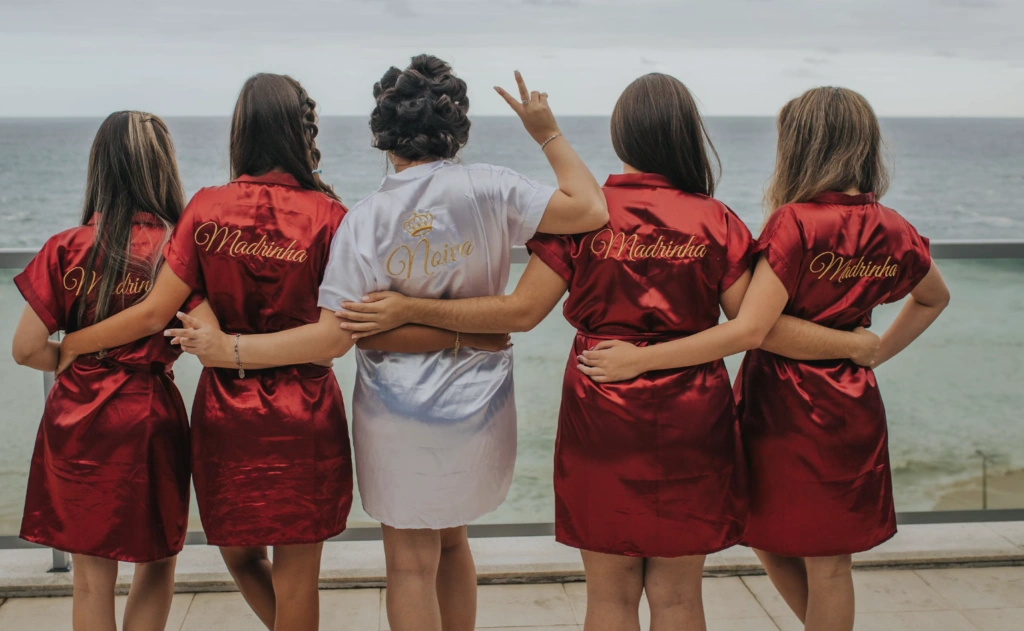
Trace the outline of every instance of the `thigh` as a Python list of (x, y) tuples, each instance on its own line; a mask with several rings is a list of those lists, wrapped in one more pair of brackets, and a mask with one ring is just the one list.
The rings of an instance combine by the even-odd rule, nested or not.
[(413, 571), (417, 572), (436, 571), (439, 561), (441, 549), (441, 531), (424, 529), (398, 529), (382, 525), (386, 564), (389, 572), (399, 571), (404, 572)]
[(112, 597), (118, 570), (118, 561), (109, 559), (80, 554), (73, 554), (73, 581), (76, 589), (84, 589), (94, 593), (103, 590), (109, 590)]
[(809, 583), (813, 583), (819, 580), (828, 580), (836, 578), (843, 578), (852, 574), (852, 559), (851, 555), (837, 555), (839, 556), (819, 557), (808, 557), (803, 560), (805, 565)]
[(312, 578), (317, 581), (319, 575), (323, 542), (310, 544), (273, 546), (273, 572), (275, 584), (282, 575), (297, 580)]
[(440, 545), (442, 549), (448, 549), (468, 545), (468, 531), (467, 526), (461, 526), (457, 527), (443, 529), (439, 531)]
[(219, 549), (223, 559), (229, 568), (243, 566), (255, 562), (269, 560), (267, 547), (241, 547), (221, 546)]
[(639, 603), (643, 591), (644, 569), (644, 558), (607, 554), (580, 550), (585, 568), (588, 602), (626, 601)]
[(699, 600), (701, 596), (702, 580), (705, 555), (671, 558), (651, 558), (646, 561), (644, 580), (644, 588), (652, 607), (664, 604), (677, 604), (684, 601)]

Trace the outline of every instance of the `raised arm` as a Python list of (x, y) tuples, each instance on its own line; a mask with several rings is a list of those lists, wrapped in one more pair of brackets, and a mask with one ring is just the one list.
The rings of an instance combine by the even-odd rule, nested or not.
[(518, 86), (520, 99), (514, 97), (500, 87), (494, 88), (522, 120), (524, 126), (537, 143), (543, 145), (543, 151), (555, 173), (558, 183), (558, 189), (549, 201), (538, 228), (539, 232), (554, 234), (574, 234), (595, 230), (605, 225), (609, 218), (606, 200), (599, 184), (585, 164), (561, 133), (556, 120), (548, 105), (548, 94), (528, 90), (520, 73), (516, 70), (515, 75)]
[(408, 323), (416, 323), (433, 327), (444, 327), (471, 333), (506, 333), (532, 330), (552, 310), (567, 290), (568, 283), (538, 257), (533, 255), (513, 293), (509, 295), (447, 300), (410, 298), (394, 292), (376, 292), (368, 296), (368, 302), (357, 303), (345, 302), (337, 313), (342, 320), (341, 326), (359, 338), (372, 339), (380, 333)]
[(123, 345), (159, 332), (170, 322), (191, 293), (190, 287), (183, 281), (165, 264), (161, 268), (153, 288), (144, 300), (98, 323), (67, 335), (61, 345), (60, 372), (81, 355), (93, 353)]
[(949, 303), (950, 293), (936, 265), (933, 263), (926, 275), (911, 292), (909, 297), (897, 317), (882, 336), (879, 351), (872, 365), (876, 367), (898, 354), (922, 334), (937, 318)]

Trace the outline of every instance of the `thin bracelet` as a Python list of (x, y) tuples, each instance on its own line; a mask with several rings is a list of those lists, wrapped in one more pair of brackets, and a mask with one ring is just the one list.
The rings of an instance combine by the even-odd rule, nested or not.
[(560, 132), (553, 135), (543, 142), (540, 147), (542, 151), (543, 151), (548, 144), (557, 138), (563, 135)]
[(461, 346), (460, 336), (460, 332), (456, 332), (456, 336), (454, 348), (454, 352), (456, 359)]
[(239, 341), (241, 334), (236, 334), (234, 340), (234, 355), (235, 361), (238, 367), (238, 372), (239, 378), (245, 378), (245, 372), (240, 359), (239, 352)]

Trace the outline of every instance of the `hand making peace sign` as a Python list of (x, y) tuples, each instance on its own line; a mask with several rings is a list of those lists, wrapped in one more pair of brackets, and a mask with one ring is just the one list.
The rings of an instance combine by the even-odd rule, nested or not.
[(502, 88), (495, 86), (495, 90), (499, 93), (521, 119), (524, 126), (536, 142), (542, 144), (560, 134), (559, 128), (554, 116), (547, 103), (548, 94), (536, 91), (530, 92), (527, 88), (520, 72), (515, 70), (515, 77), (519, 88), (520, 100), (516, 99)]

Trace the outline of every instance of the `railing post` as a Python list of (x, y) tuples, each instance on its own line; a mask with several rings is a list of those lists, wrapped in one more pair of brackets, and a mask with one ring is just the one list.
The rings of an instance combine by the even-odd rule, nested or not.
[[(71, 554), (52, 548), (52, 564), (50, 572), (69, 572), (71, 568)], [(43, 387), (44, 403), (55, 381), (55, 375), (49, 372), (43, 372)]]
[(71, 554), (66, 552), (60, 551), (56, 549), (52, 549), (52, 566), (49, 572), (58, 572), (62, 573), (71, 571)]

